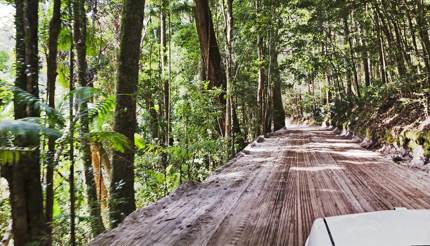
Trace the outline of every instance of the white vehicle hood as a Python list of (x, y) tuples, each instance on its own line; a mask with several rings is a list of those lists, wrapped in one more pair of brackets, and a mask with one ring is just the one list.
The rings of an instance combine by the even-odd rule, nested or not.
[(401, 210), (395, 210), (356, 214), (330, 217), (317, 219), (314, 223), (307, 241), (306, 246), (378, 246), (389, 246), (430, 245), (430, 210), (409, 210), (403, 209)]

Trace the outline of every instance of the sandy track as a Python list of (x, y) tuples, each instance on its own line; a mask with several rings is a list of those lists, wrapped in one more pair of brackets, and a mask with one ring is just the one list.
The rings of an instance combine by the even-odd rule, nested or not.
[(364, 150), (354, 141), (337, 136), (330, 131), (314, 127), (293, 127), (280, 131), (261, 143), (255, 143), (247, 147), (243, 154), (218, 171), (202, 184), (186, 184), (169, 196), (152, 205), (134, 212), (117, 228), (101, 235), (91, 245), (278, 245), (303, 245), (314, 219), (319, 217), (370, 211), (391, 209), (395, 207), (420, 208), (430, 209), (430, 175), (391, 163), (375, 152)]

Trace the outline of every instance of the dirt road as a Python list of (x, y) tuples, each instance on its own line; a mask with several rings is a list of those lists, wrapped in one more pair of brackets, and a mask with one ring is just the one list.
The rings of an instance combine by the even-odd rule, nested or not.
[(287, 130), (283, 130), (262, 142), (248, 146), (242, 155), (201, 184), (187, 184), (171, 195), (148, 207), (137, 211), (128, 217), (121, 226), (100, 236), (94, 241), (93, 245), (286, 245), (303, 245), (309, 232), (314, 219), (320, 217), (370, 211), (391, 209), (395, 207), (420, 208), (430, 209), (430, 175), (388, 162), (375, 152), (364, 150), (354, 141), (337, 136), (330, 131), (315, 127), (292, 127)]

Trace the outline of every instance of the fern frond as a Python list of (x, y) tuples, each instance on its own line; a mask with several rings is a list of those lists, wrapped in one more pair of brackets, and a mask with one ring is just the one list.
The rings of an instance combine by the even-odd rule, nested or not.
[(74, 96), (76, 100), (77, 103), (80, 104), (86, 102), (87, 102), (92, 98), (97, 95), (103, 95), (103, 93), (100, 89), (92, 87), (78, 87), (68, 94), (67, 93), (66, 97)]
[(102, 117), (112, 112), (114, 112), (113, 111), (115, 107), (115, 98), (114, 96), (110, 96), (108, 97), (102, 101), (96, 104), (93, 108), (89, 109), (89, 110), (88, 114), (90, 119), (93, 119), (98, 116), (102, 116)]
[(39, 118), (22, 118), (24, 119), (12, 120), (4, 120), (0, 122), (0, 136), (6, 136), (7, 134), (11, 134), (15, 136), (23, 137), (28, 138), (35, 139), (41, 134), (42, 134), (50, 138), (56, 139), (62, 136), (58, 130), (42, 126)]
[(113, 150), (120, 152), (125, 152), (125, 150), (130, 149), (131, 145), (127, 137), (122, 134), (116, 132), (104, 131), (100, 131), (98, 132), (92, 132), (87, 135), (87, 139), (91, 142), (103, 144), (110, 146)]
[(63, 117), (61, 113), (30, 93), (17, 87), (11, 85), (3, 81), (0, 81), (0, 86), (2, 86), (14, 92), (14, 96), (17, 103), (29, 106), (33, 108), (34, 109), (39, 110), (46, 113), (47, 114), (49, 118), (53, 119), (56, 123), (62, 127), (63, 127), (65, 123), (65, 119)]

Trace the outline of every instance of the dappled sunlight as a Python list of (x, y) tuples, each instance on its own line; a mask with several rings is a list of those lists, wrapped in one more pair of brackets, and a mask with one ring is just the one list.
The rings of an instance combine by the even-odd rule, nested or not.
[(380, 156), (377, 153), (369, 151), (361, 150), (346, 150), (348, 151), (338, 152), (336, 153), (339, 155), (341, 155), (345, 157), (366, 158), (371, 158)]
[(359, 147), (354, 143), (340, 143), (336, 142), (330, 143), (313, 142), (303, 145), (303, 147), (308, 148), (306, 147), (314, 148), (351, 148), (358, 149)]
[(254, 162), (269, 162), (274, 160), (274, 158), (272, 157), (263, 157), (265, 158), (261, 157), (253, 157), (251, 160)]
[[(236, 172), (227, 172), (221, 173), (217, 175), (217, 179), (225, 179), (227, 180), (228, 179), (241, 178), (246, 174), (242, 171), (238, 171)], [(212, 179), (208, 179), (209, 182)]]
[(280, 147), (275, 145), (271, 146), (267, 146), (265, 145), (263, 146), (254, 147), (250, 148), (246, 148), (245, 150), (249, 151), (251, 153), (265, 152), (278, 151), (282, 149)]
[(341, 170), (345, 168), (338, 165), (319, 165), (319, 166), (301, 167), (291, 167), (290, 170), (293, 171), (309, 172), (313, 172), (329, 170)]
[(345, 165), (386, 165), (388, 164), (383, 162), (377, 161), (360, 161), (344, 160), (338, 160), (338, 163)]
[(335, 143), (339, 143), (337, 142), (346, 143), (356, 143), (358, 142), (352, 139), (344, 138), (322, 138), (320, 139), (322, 142)]
[(323, 189), (312, 189), (312, 190), (325, 193), (343, 193), (339, 190), (333, 189), (327, 189), (321, 188)]

